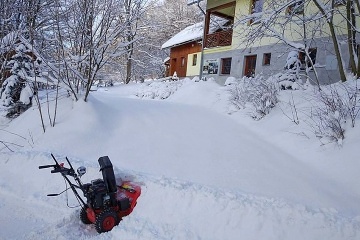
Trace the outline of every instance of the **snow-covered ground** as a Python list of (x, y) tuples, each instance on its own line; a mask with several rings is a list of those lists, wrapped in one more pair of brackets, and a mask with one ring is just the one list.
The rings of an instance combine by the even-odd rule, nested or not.
[[(32, 108), (10, 123), (5, 118), (0, 118), (0, 140), (20, 145), (9, 145), (14, 152), (0, 146), (0, 239), (203, 239), (207, 240), (218, 239), (360, 239), (360, 194), (359, 127), (352, 129), (347, 134), (343, 146), (321, 142), (314, 137), (309, 126), (301, 120), (299, 125), (292, 123), (283, 113), (291, 110), (286, 104), (293, 96), (300, 112), (306, 112), (311, 103), (304, 97), (305, 91), (281, 91), (279, 106), (261, 121), (255, 121), (250, 118), (247, 110), (236, 111), (229, 105), (227, 88), (212, 81), (196, 82), (186, 80), (182, 82), (164, 83), (158, 82), (117, 86), (92, 92), (87, 104), (81, 101), (74, 103), (65, 97), (60, 101), (56, 125), (53, 129), (46, 123), (46, 134), (42, 132), (37, 108)], [(115, 168), (116, 175), (124, 179), (130, 179), (142, 185), (142, 194), (134, 211), (110, 232), (98, 235), (93, 226), (84, 226), (78, 218), (79, 208), (67, 208), (67, 198), (66, 194), (50, 199), (46, 194), (60, 192), (66, 187), (62, 178), (45, 170), (39, 170), (38, 165), (51, 164), (50, 152), (62, 160), (67, 155), (75, 167), (82, 165), (87, 166), (87, 173), (83, 178), (84, 183), (100, 177), (97, 160), (101, 156), (109, 156)], [(69, 192), (68, 206), (76, 206), (77, 203)]]

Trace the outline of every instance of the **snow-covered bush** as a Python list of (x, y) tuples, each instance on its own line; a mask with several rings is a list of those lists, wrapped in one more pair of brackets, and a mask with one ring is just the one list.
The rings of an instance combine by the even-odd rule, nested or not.
[(245, 108), (250, 104), (253, 109), (252, 117), (257, 120), (262, 118), (269, 113), (272, 108), (277, 104), (278, 100), (278, 89), (274, 83), (270, 81), (266, 80), (261, 76), (258, 75), (253, 78), (244, 77), (239, 81), (233, 84), (229, 85), (230, 97), (230, 103), (238, 109)]
[(182, 85), (184, 81), (170, 81), (164, 82), (158, 81), (154, 81), (152, 82), (144, 83), (141, 88), (139, 88), (135, 95), (140, 98), (153, 99), (158, 99), (163, 100), (161, 99), (166, 99), (176, 92)]
[(350, 126), (354, 128), (360, 109), (360, 104), (359, 97), (360, 91), (357, 85), (357, 81), (349, 81), (344, 83), (339, 83), (322, 88), (323, 90), (316, 93), (315, 98), (316, 103), (312, 110), (310, 119), (311, 119), (310, 125), (311, 125), (317, 137), (329, 139), (331, 141), (335, 141), (341, 145), (345, 135), (346, 128)]
[(228, 77), (225, 82), (224, 85), (226, 86), (230, 85), (235, 84), (237, 83), (237, 79), (234, 77)]
[(288, 55), (285, 66), (284, 67), (284, 72), (276, 74), (277, 75), (272, 76), (272, 80), (278, 82), (279, 86), (280, 89), (285, 90), (292, 89), (290, 90), (295, 90), (299, 89), (300, 75), (300, 71), (301, 63), (299, 59), (298, 51), (290, 51)]
[(200, 80), (199, 76), (194, 76), (196, 77), (193, 77), (192, 81), (195, 82), (199, 82)]

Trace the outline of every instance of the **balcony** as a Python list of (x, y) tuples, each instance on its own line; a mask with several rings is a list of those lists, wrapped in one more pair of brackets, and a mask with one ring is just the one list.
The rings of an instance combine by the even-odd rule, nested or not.
[(207, 34), (205, 40), (205, 48), (210, 48), (226, 46), (231, 46), (232, 42), (232, 36), (233, 32), (231, 28), (230, 30), (225, 30), (217, 32), (211, 34)]
[(237, 1), (233, 0), (224, 4), (224, 1), (214, 0), (208, 0), (205, 20), (204, 33), (205, 37), (204, 42), (204, 48), (211, 48), (228, 46), (232, 46), (232, 38), (233, 32), (232, 27), (234, 23), (236, 3)]

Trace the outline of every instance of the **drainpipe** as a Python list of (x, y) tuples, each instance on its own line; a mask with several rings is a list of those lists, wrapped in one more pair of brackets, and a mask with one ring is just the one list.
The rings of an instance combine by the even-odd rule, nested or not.
[(206, 12), (201, 8), (200, 3), (201, 0), (198, 0), (197, 3), (197, 5), (200, 10), (203, 14), (204, 18), (203, 23), (203, 31), (202, 44), (201, 53), (200, 64), (200, 68), (199, 79), (202, 80), (203, 76), (203, 72), (204, 58), (204, 54), (205, 38), (206, 16)]
[(201, 8), (200, 3), (200, 2), (204, 0), (188, 0), (188, 1), (187, 5), (189, 6), (195, 4), (195, 2), (202, 13), (203, 13), (204, 17), (203, 33), (202, 42), (202, 46), (200, 62), (200, 71), (199, 75), (200, 81), (203, 77), (203, 72), (204, 58), (204, 54), (205, 36), (205, 30), (206, 16), (206, 12)]

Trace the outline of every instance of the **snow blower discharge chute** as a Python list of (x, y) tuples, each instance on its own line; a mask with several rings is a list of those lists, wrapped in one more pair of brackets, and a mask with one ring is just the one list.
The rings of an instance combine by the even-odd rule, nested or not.
[[(59, 163), (52, 153), (51, 155), (56, 164), (39, 166), (39, 169), (48, 168), (53, 168), (50, 173), (60, 173), (69, 185), (64, 191), (58, 194), (48, 194), (48, 196), (57, 196), (70, 189), (73, 191), (81, 206), (80, 217), (81, 221), (85, 224), (94, 224), (96, 231), (99, 233), (111, 231), (113, 227), (119, 224), (122, 218), (130, 214), (133, 210), (137, 203), (137, 200), (141, 193), (141, 188), (137, 184), (127, 181), (123, 181), (121, 185), (117, 185), (111, 161), (108, 156), (100, 157), (98, 160), (103, 179), (98, 179), (94, 180), (89, 183), (83, 184), (80, 179), (86, 172), (86, 167), (78, 167), (76, 173), (67, 157), (66, 158), (69, 168), (64, 167), (64, 163)], [(86, 202), (81, 198), (77, 190), (80, 189), (86, 199)], [(75, 179), (76, 184), (69, 180), (69, 176)]]

